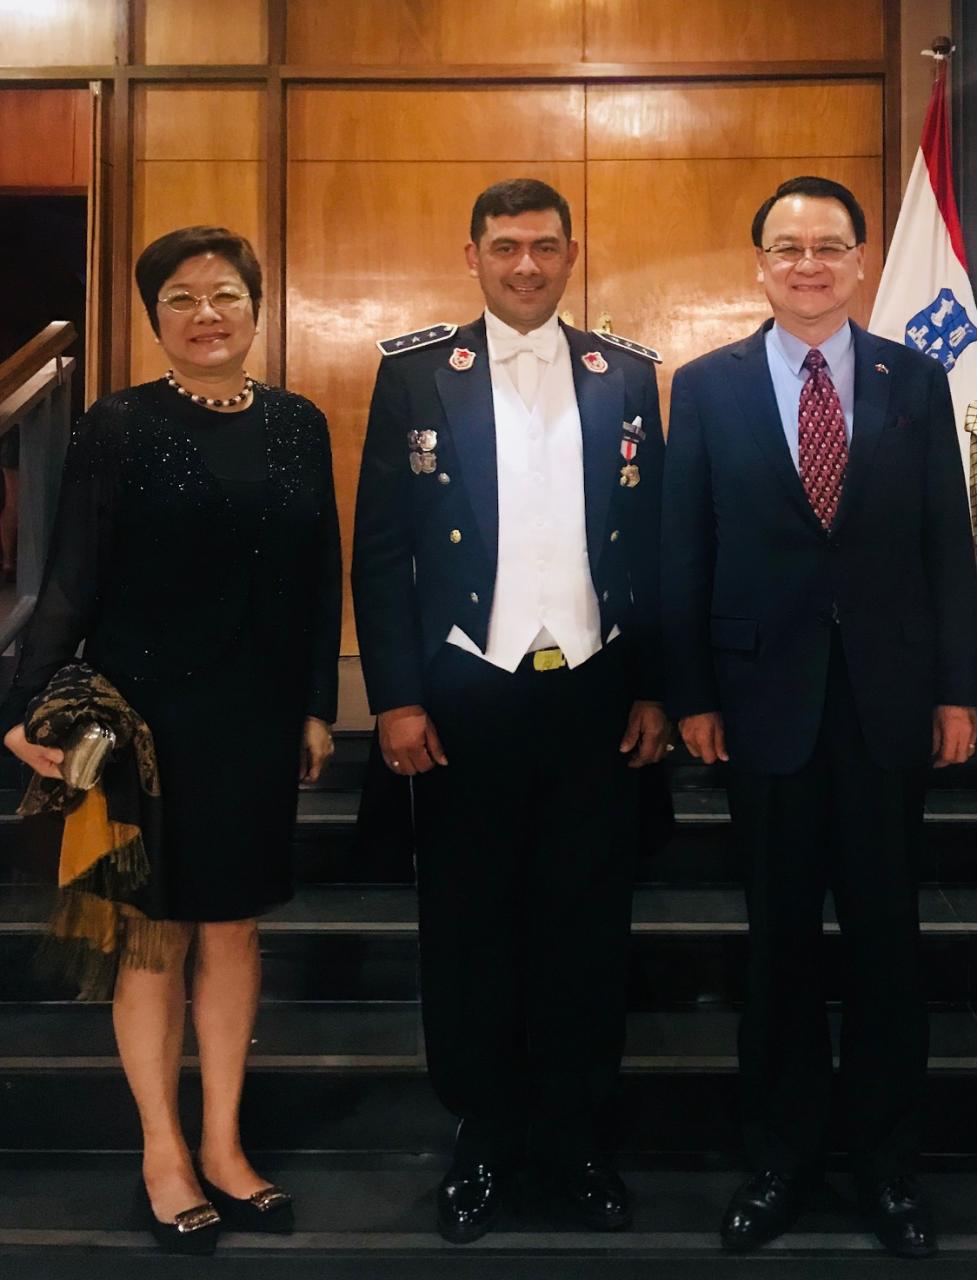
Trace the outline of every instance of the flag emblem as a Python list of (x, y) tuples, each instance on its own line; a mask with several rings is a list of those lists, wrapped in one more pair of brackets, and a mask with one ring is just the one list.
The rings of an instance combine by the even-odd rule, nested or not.
[(947, 373), (951, 370), (964, 350), (977, 339), (977, 328), (950, 288), (944, 287), (929, 306), (913, 315), (906, 326), (905, 337), (906, 344), (940, 361)]

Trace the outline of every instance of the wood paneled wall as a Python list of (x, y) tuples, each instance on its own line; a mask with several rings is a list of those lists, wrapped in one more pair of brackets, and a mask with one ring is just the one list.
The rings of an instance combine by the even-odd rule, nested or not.
[(88, 89), (12, 89), (0, 89), (0, 190), (11, 193), (56, 194), (84, 194), (88, 188), (91, 159), (91, 99)]
[(18, 4), (4, 3), (0, 8), (0, 65), (13, 67), (111, 65), (115, 55), (117, 11), (116, 0), (23, 0)]
[(287, 55), (290, 63), (305, 65), (351, 63), (368, 66), (600, 63), (686, 63), (749, 61), (808, 62), (813, 59), (851, 61), (883, 57), (883, 0), (819, 0), (816, 11), (796, 10), (778, 0), (586, 0), (495, 0), (481, 12), (450, 0), (293, 0), (288, 4)]
[(134, 43), (137, 61), (150, 65), (257, 64), (266, 62), (268, 57), (267, 20), (267, 0), (220, 0), (217, 4), (204, 0), (142, 0), (134, 11)]
[[(265, 257), (264, 196), (265, 181), (263, 96), (258, 88), (244, 85), (179, 85), (140, 85), (135, 92), (133, 122), (132, 260), (156, 237), (182, 226), (209, 224), (225, 226), (249, 238), (261, 261)], [(165, 356), (156, 342), (133, 284), (131, 311), (131, 381), (139, 382), (158, 376), (165, 368)], [(267, 364), (264, 332), (261, 323), (249, 363), (249, 372), (263, 378)]]

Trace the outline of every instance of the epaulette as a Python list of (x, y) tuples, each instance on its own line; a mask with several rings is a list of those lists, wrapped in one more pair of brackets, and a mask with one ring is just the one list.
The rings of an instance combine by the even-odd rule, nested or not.
[(384, 356), (392, 356), (438, 343), (452, 337), (457, 331), (458, 325), (439, 324), (395, 338), (378, 341), (376, 345)]
[(604, 332), (597, 330), (591, 330), (595, 335), (603, 341), (613, 346), (657, 363), (662, 363), (662, 358), (657, 350), (642, 345), (609, 332)]

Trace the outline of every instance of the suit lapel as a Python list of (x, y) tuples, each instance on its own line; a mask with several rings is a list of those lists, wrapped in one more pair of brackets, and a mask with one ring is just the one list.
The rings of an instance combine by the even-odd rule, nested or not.
[(497, 561), (498, 543), (498, 505), (496, 437), (493, 398), (484, 319), (458, 329), (453, 347), (466, 348), (476, 353), (474, 361), (469, 369), (456, 370), (447, 365), (436, 370), (436, 384), (464, 477), (466, 488), (480, 533), (491, 561)]
[(583, 355), (599, 346), (588, 334), (561, 324), (569, 345), (574, 383), (582, 434), (587, 543), (591, 566), (595, 570), (604, 546), (610, 499), (619, 477), (621, 442), (626, 400), (624, 373), (618, 368), (609, 368), (603, 373), (592, 372), (582, 361)]
[(841, 527), (858, 500), (861, 489), (870, 470), (886, 419), (892, 378), (876, 366), (880, 361), (881, 340), (853, 323), (851, 324), (855, 353), (855, 372), (853, 429), (847, 470), (838, 512), (834, 524), (835, 531)]
[(741, 412), (764, 456), (781, 481), (789, 497), (804, 519), (821, 533), (822, 527), (811, 507), (790, 452), (780, 415), (766, 354), (766, 334), (773, 322), (769, 319), (751, 336), (731, 349), (732, 365), (730, 375), (735, 397)]

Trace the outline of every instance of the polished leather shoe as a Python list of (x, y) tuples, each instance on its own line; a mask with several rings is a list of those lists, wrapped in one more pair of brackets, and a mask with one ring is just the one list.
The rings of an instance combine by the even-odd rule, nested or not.
[(722, 1222), (720, 1231), (722, 1244), (725, 1249), (736, 1252), (749, 1252), (784, 1232), (797, 1216), (801, 1206), (802, 1196), (798, 1180), (786, 1177), (772, 1170), (766, 1170), (752, 1176), (739, 1187), (731, 1199)]
[(863, 1191), (861, 1198), (862, 1208), (879, 1240), (892, 1255), (905, 1258), (923, 1258), (933, 1256), (937, 1251), (937, 1239), (931, 1207), (927, 1197), (912, 1176), (902, 1176), (879, 1185), (870, 1191)]
[(438, 1193), (438, 1228), (443, 1238), (451, 1243), (464, 1244), (477, 1240), (494, 1226), (501, 1211), (509, 1181), (509, 1176), (483, 1163), (456, 1161), (441, 1182)]
[(630, 1193), (619, 1175), (610, 1166), (598, 1161), (591, 1160), (561, 1171), (552, 1180), (554, 1190), (561, 1200), (569, 1204), (576, 1218), (588, 1229), (600, 1231), (615, 1231), (627, 1229), (632, 1223), (632, 1209)]

